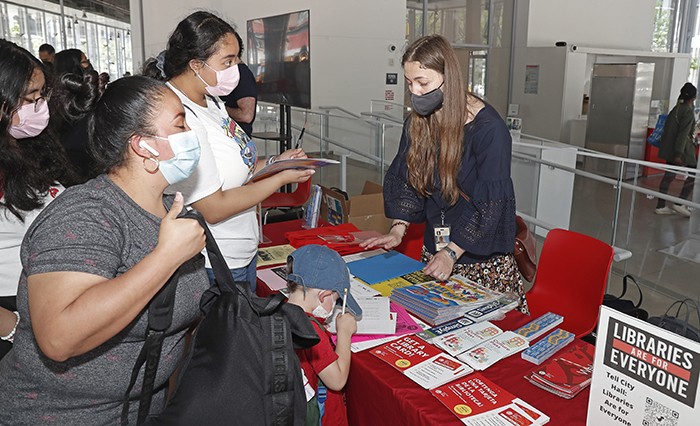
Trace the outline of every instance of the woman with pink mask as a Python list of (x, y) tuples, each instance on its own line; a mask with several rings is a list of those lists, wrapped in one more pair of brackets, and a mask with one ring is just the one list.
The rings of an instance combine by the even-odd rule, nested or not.
[[(228, 116), (224, 102), (218, 97), (229, 94), (238, 84), (239, 77), (236, 59), (240, 48), (231, 24), (208, 12), (198, 11), (181, 21), (169, 38), (166, 50), (145, 65), (144, 74), (167, 82), (168, 86), (179, 96), (185, 107), (187, 123), (197, 134), (202, 147), (201, 160), (194, 174), (179, 184), (170, 187), (168, 191), (179, 191), (184, 195), (186, 204), (190, 204), (204, 215), (236, 281), (248, 281), (255, 290), (255, 261), (259, 239), (259, 228), (256, 215), (256, 205), (286, 184), (306, 182), (313, 174), (313, 170), (287, 170), (253, 183), (248, 181), (256, 171), (265, 166), (266, 160), (258, 161), (255, 144), (239, 125)], [(300, 149), (293, 149), (268, 159), (267, 164), (279, 159), (302, 158), (307, 155)]]
[(0, 359), (11, 349), (19, 317), (17, 312), (16, 297), (21, 268), (20, 257), (20, 245), (27, 229), (38, 213), (62, 191), (64, 187), (58, 182), (67, 183), (71, 180), (69, 168), (62, 147), (50, 138), (43, 135), (49, 121), (48, 96), (45, 71), (40, 61), (24, 49), (9, 41), (0, 40), (0, 136), (0, 217)]

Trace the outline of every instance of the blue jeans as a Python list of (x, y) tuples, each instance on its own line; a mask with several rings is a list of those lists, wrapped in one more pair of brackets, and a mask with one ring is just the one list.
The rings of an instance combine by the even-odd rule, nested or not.
[[(241, 282), (245, 281), (249, 283), (252, 293), (255, 293), (257, 281), (256, 272), (256, 258), (255, 256), (248, 265), (243, 267), (230, 269), (230, 271), (234, 281)], [(215, 279), (213, 269), (209, 268), (205, 268), (210, 281), (211, 285), (215, 285)]]

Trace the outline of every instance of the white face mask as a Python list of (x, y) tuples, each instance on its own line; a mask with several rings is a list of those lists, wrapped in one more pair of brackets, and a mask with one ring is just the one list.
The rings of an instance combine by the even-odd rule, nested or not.
[(319, 305), (312, 311), (312, 315), (316, 317), (324, 319), (324, 320), (328, 318), (332, 315), (332, 311), (330, 311), (330, 312), (323, 307), (323, 302), (321, 302), (319, 297)]
[(216, 73), (217, 82), (215, 86), (211, 86), (200, 76), (198, 72), (195, 72), (196, 76), (205, 84), (207, 93), (213, 96), (225, 96), (230, 94), (237, 86), (240, 79), (240, 75), (238, 65), (235, 64), (223, 70), (215, 70), (204, 61), (204, 65)]

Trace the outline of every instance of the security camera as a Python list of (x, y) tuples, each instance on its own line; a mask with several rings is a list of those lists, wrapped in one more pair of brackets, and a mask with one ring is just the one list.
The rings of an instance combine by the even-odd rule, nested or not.
[(397, 46), (393, 44), (389, 44), (388, 47), (388, 51), (392, 53), (396, 51), (397, 50)]

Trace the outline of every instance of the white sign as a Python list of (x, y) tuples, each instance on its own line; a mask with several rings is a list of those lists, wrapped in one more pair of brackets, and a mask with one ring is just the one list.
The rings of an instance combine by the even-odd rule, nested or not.
[(700, 371), (700, 344), (604, 306), (601, 309), (587, 419), (587, 425), (634, 425), (695, 426), (699, 424), (700, 400), (698, 390), (698, 379)]

